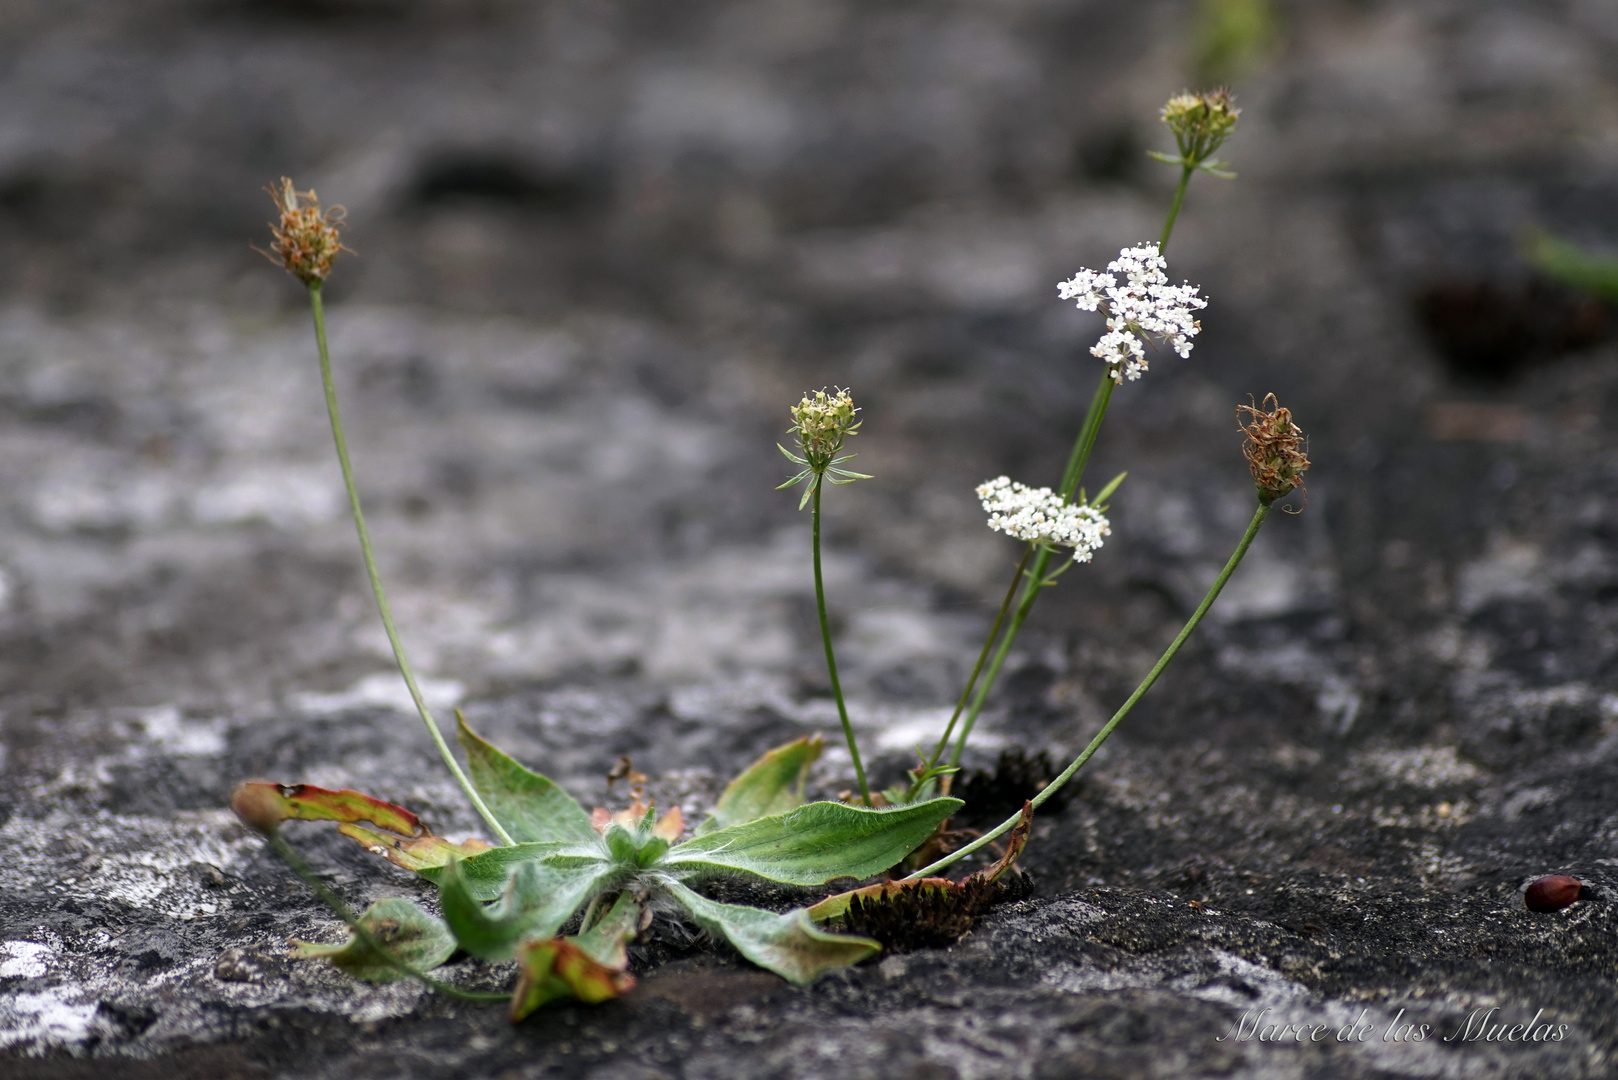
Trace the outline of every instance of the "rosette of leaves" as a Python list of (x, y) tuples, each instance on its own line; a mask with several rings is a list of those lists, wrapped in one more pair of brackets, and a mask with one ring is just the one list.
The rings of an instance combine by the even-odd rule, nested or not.
[[(254, 781), (239, 786), (232, 805), (243, 820), (268, 833), (286, 819), (335, 820), (343, 834), (440, 887), (441, 918), (401, 899), (381, 900), (357, 919), (361, 929), (346, 945), (299, 945), (297, 956), (322, 956), (356, 977), (382, 981), (435, 968), (459, 949), (487, 960), (517, 962), (520, 976), (510, 1004), (513, 1021), (560, 997), (601, 1002), (633, 987), (625, 947), (658, 911), (673, 910), (735, 947), (747, 959), (796, 983), (807, 983), (826, 970), (852, 965), (881, 950), (873, 939), (823, 930), (804, 908), (780, 912), (713, 900), (692, 887), (707, 879), (727, 877), (798, 886), (821, 885), (838, 878), (867, 879), (890, 869), (923, 843), (962, 802), (944, 797), (884, 810), (802, 799), (804, 780), (823, 743), (817, 735), (769, 751), (732, 781), (705, 820), (687, 838), (678, 808), (661, 817), (638, 801), (617, 815), (591, 813), (553, 781), (528, 769), (472, 731), (461, 718), (458, 732), (473, 784), (515, 842), (495, 848), (474, 840), (458, 845), (431, 834), (411, 811), (356, 792)], [(582, 911), (578, 929), (564, 936), (561, 931)]]

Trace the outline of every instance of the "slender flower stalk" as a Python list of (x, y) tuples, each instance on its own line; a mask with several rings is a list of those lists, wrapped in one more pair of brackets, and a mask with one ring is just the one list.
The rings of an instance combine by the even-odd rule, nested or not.
[[(1058, 791), (1093, 755), (1157, 680), (1198, 626), (1247, 552), (1270, 511), (1271, 503), (1260, 502), (1241, 541), (1206, 595), (1186, 624), (1128, 699), (1075, 759), (1065, 769), (1029, 801), (1036, 809)], [(911, 879), (933, 876), (959, 860), (985, 846), (1015, 827), (1022, 816), (1020, 812), (992, 830), (960, 849), (909, 875)]]
[(839, 680), (825, 600), (821, 554), (821, 486), (817, 485), (812, 494), (812, 527), (813, 565), (818, 615), (830, 683), (848, 748), (851, 756), (862, 800), (867, 807), (873, 805), (867, 779)]
[(1191, 177), (1196, 167), (1188, 164), (1183, 166), (1173, 199), (1157, 246), (1160, 254), (1166, 253), (1166, 248), (1183, 201)]
[(314, 321), (324, 393), (334, 441), (365, 566), (381, 619), (398, 667), (413, 702), (444, 762), (476, 810), (503, 845), (512, 845), (514, 841), (484, 802), (454, 756), (431, 712), (419, 687), (395, 624), (378, 569), (356, 486), (341, 419), (329, 356), (320, 283), (317, 279), (308, 285)]
[(341, 206), (323, 211), (314, 191), (298, 192), (289, 178), (282, 178), (278, 188), (268, 189), (280, 214), (279, 223), (271, 226), (272, 240), (269, 257), (306, 285), (309, 292), (324, 393), (335, 446), (367, 573), (385, 630), (401, 674), (419, 714), (446, 765), (474, 807), (502, 844), (510, 846), (514, 841), (482, 800), (455, 758), (432, 715), (419, 688), (391, 614), (363, 514), (342, 425), (329, 356), (321, 289), (342, 247), (337, 226), (344, 220)]
[(841, 389), (829, 395), (824, 389), (805, 397), (790, 410), (794, 422), (790, 431), (797, 436), (801, 456), (777, 445), (788, 460), (801, 467), (800, 472), (777, 488), (786, 489), (800, 482), (808, 482), (798, 509), (812, 502), (812, 552), (817, 607), (830, 683), (864, 805), (874, 805), (840, 684), (825, 600), (821, 553), (821, 502), (824, 480), (836, 486), (871, 477), (837, 467), (857, 455), (838, 456), (847, 437), (858, 433), (861, 422), (849, 391)]
[(915, 778), (907, 793), (905, 802), (914, 801), (934, 772), (937, 763), (944, 755), (959, 719), (971, 695), (991, 649), (1016, 595), (1017, 587), (1030, 560), (1039, 546), (1031, 543), (1026, 548), (1014, 572), (1013, 577), (969, 677), (936, 748), (930, 757), (923, 760), (922, 766), (915, 771)]
[[(1181, 174), (1153, 256), (1161, 260), (1166, 251), (1192, 175), (1201, 170), (1226, 179), (1235, 176), (1211, 155), (1234, 130), (1239, 114), (1228, 91), (1216, 90), (1200, 94), (1182, 94), (1168, 101), (1160, 116), (1177, 141), (1178, 157), (1153, 152), (1155, 159), (1181, 166)], [(968, 711), (951, 763), (958, 766), (972, 730), (1012, 646), (1036, 599), (1053, 580), (1047, 575), (1053, 552), (1041, 547), (1026, 572), (1022, 563), (1013, 578), (1012, 589), (1026, 576), (1022, 594)], [(1127, 343), (1116, 339), (1113, 346), (1124, 345), (1123, 364), (1108, 366), (1102, 374), (1064, 472), (1059, 492), (1069, 500), (1077, 490), (1121, 372), (1129, 370), (1129, 362), (1143, 360)], [(985, 652), (1000, 631), (1002, 619), (997, 619), (985, 643)], [(1067, 299), (1079, 293), (1063, 285), (1062, 294)], [(1096, 274), (1082, 291), (1088, 296)], [(1182, 335), (1181, 341), (1189, 348), (1188, 335)], [(1113, 327), (1109, 318), (1109, 331), (1126, 329)], [(956, 721), (952, 717), (949, 727), (952, 731)]]

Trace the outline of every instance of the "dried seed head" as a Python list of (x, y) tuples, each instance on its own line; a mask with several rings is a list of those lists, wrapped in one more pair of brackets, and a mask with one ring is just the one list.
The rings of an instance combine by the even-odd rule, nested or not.
[(964, 936), (993, 904), (1000, 891), (999, 883), (975, 878), (969, 878), (959, 883), (930, 878), (920, 887), (893, 891), (887, 895), (853, 898), (842, 918), (841, 930), (874, 939), (893, 952), (951, 945)]
[(267, 189), (280, 213), (279, 225), (271, 225), (273, 258), (278, 257), (287, 271), (307, 285), (319, 285), (329, 275), (333, 261), (342, 247), (337, 226), (344, 220), (345, 212), (339, 205), (323, 211), (315, 191), (297, 192), (291, 179), (282, 177), (279, 189)]
[(1585, 888), (1579, 880), (1567, 875), (1550, 875), (1531, 882), (1524, 891), (1525, 904), (1530, 910), (1538, 912), (1552, 912), (1567, 907), (1582, 897)]
[(1251, 421), (1238, 429), (1247, 436), (1243, 451), (1255, 481), (1260, 502), (1267, 506), (1303, 485), (1303, 476), (1311, 465), (1305, 454), (1306, 442), (1301, 431), (1292, 421), (1289, 410), (1279, 405), (1273, 393), (1267, 394), (1261, 406), (1237, 406), (1238, 417), (1246, 413)]
[(1174, 135), (1186, 163), (1194, 165), (1206, 160), (1234, 130), (1241, 110), (1235, 106), (1229, 89), (1220, 88), (1196, 94), (1183, 93), (1170, 99), (1161, 110), (1161, 119)]
[(793, 424), (791, 430), (797, 437), (805, 456), (812, 462), (829, 459), (839, 451), (846, 436), (857, 433), (860, 423), (856, 418), (857, 410), (847, 389), (838, 389), (833, 396), (823, 390), (804, 396), (798, 405), (790, 408)]

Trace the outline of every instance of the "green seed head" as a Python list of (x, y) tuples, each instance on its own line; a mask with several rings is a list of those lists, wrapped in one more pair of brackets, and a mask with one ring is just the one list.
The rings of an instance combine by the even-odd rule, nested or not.
[(791, 410), (793, 425), (790, 430), (796, 435), (805, 457), (811, 462), (826, 462), (840, 450), (846, 436), (858, 433), (860, 422), (856, 417), (857, 409), (848, 390), (838, 389), (833, 396), (823, 389), (806, 396)]
[(1234, 106), (1233, 98), (1228, 89), (1221, 88), (1196, 94), (1183, 93), (1170, 99), (1161, 110), (1162, 120), (1174, 135), (1183, 155), (1189, 164), (1197, 164), (1207, 159), (1234, 130), (1241, 110)]

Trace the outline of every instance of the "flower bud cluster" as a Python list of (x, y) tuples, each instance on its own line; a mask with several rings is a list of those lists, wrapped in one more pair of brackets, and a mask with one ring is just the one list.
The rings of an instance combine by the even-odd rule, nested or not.
[(1223, 88), (1197, 94), (1185, 93), (1171, 98), (1161, 110), (1162, 120), (1175, 137), (1185, 165), (1194, 166), (1206, 161), (1234, 130), (1241, 110), (1235, 107), (1229, 90)]
[(1240, 428), (1246, 437), (1243, 450), (1250, 467), (1261, 503), (1267, 505), (1303, 486), (1303, 476), (1310, 466), (1305, 451), (1306, 442), (1300, 429), (1293, 423), (1288, 409), (1279, 405), (1274, 393), (1268, 394), (1260, 406), (1238, 406), (1238, 415), (1247, 414), (1251, 421)]
[(1025, 541), (1074, 547), (1074, 561), (1088, 562), (1110, 532), (1110, 525), (1105, 515), (1092, 506), (1068, 503), (1049, 488), (1033, 489), (1001, 476), (977, 486), (976, 491), (988, 516), (989, 527)]
[(279, 190), (267, 188), (280, 213), (280, 224), (271, 226), (272, 236), (271, 251), (280, 258), (286, 270), (307, 285), (318, 285), (329, 275), (333, 261), (342, 247), (337, 226), (344, 220), (345, 212), (341, 206), (323, 212), (315, 191), (297, 192), (291, 179), (282, 177)]
[[(1202, 329), (1192, 313), (1207, 306), (1207, 301), (1199, 296), (1199, 288), (1188, 284), (1172, 286), (1163, 271), (1167, 265), (1154, 242), (1122, 250), (1104, 273), (1082, 268), (1072, 279), (1058, 283), (1059, 297), (1074, 300), (1081, 310), (1100, 311), (1107, 315), (1107, 330), (1090, 352), (1108, 365), (1115, 382), (1138, 379), (1148, 367), (1142, 337), (1157, 337), (1182, 357), (1189, 357), (1193, 337)], [(1124, 276), (1124, 284), (1119, 285), (1118, 275)]]
[(848, 390), (839, 389), (831, 396), (824, 389), (806, 397), (790, 409), (793, 422), (791, 430), (797, 437), (805, 457), (811, 462), (827, 463), (841, 448), (845, 437), (857, 433), (860, 423), (856, 418), (857, 409)]

